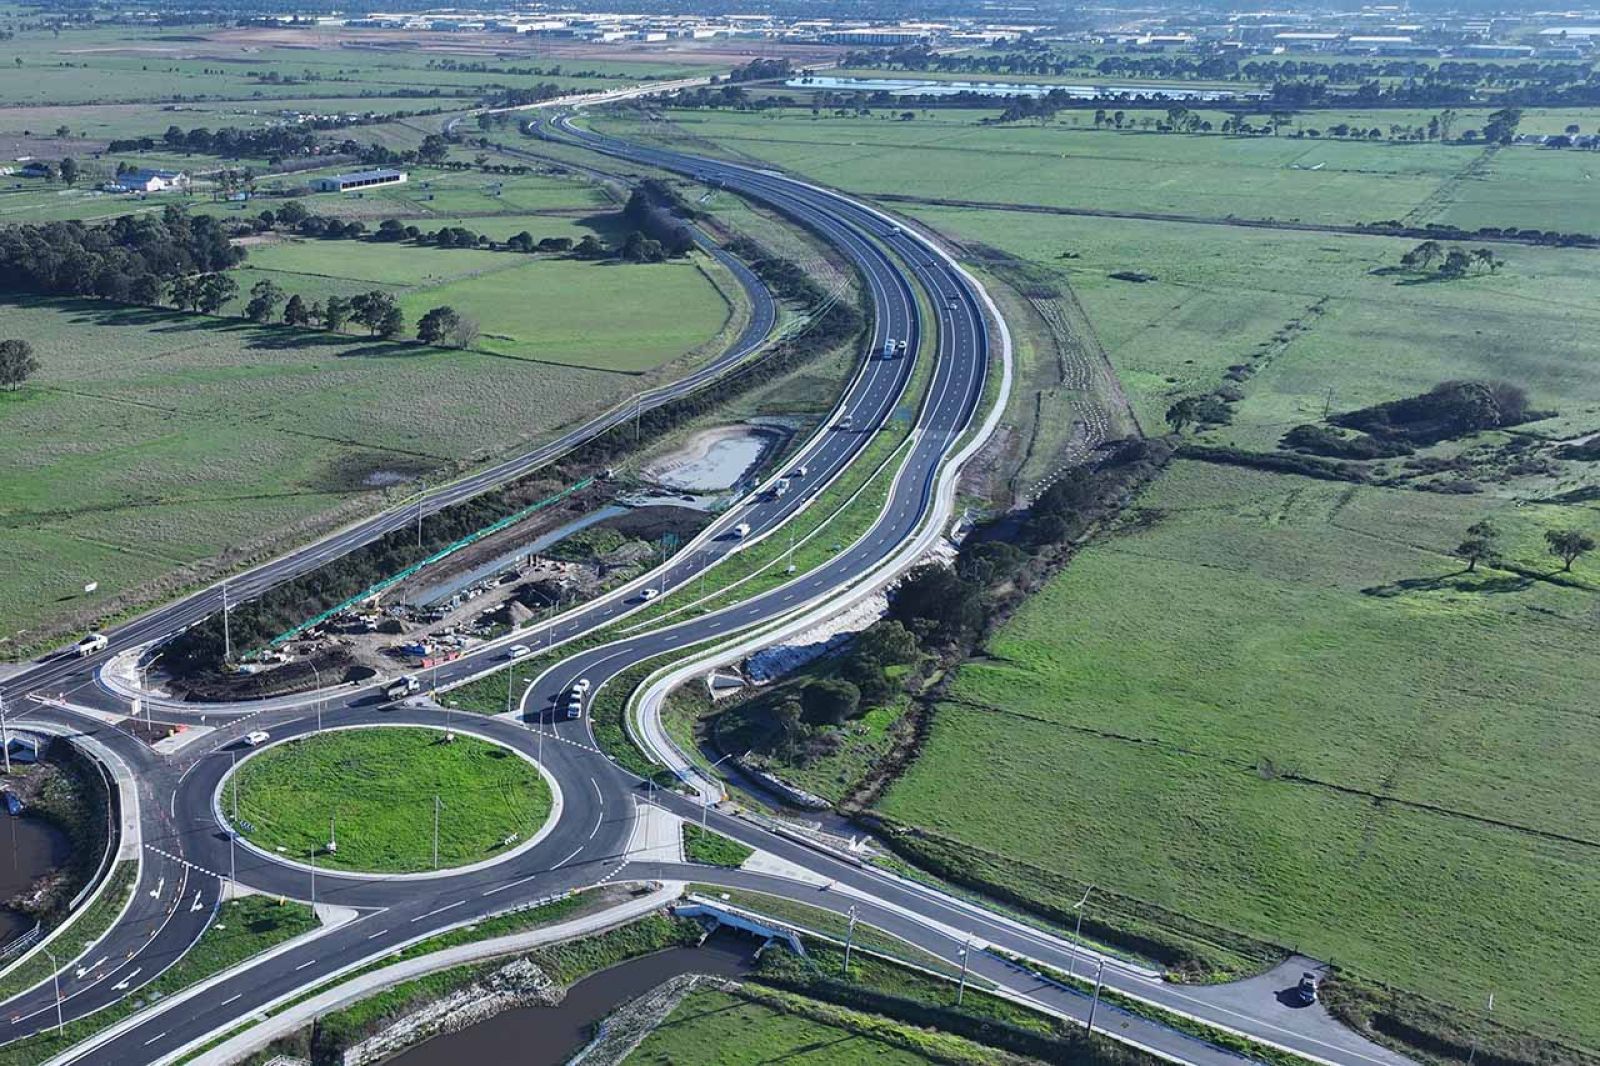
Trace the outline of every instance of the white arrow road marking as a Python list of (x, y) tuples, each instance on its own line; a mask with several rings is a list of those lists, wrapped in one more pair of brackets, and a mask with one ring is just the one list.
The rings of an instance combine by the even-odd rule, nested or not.
[(137, 968), (128, 974), (126, 978), (116, 985), (112, 986), (114, 991), (126, 991), (129, 987), (132, 979), (142, 971), (142, 968)]
[(81, 979), (88, 973), (108, 961), (108, 957), (103, 957), (93, 963), (83, 966), (76, 971), (75, 976), (77, 979)]
[(165, 882), (164, 876), (158, 880), (158, 884), (156, 888), (152, 890), (150, 894), (152, 898), (159, 899), (164, 888)]
[(195, 897), (191, 907), (189, 909), (191, 913), (202, 909), (202, 902), (201, 898), (202, 890), (197, 890)]

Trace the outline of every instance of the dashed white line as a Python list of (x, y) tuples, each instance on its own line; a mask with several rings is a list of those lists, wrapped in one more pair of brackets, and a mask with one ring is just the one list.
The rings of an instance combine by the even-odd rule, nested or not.
[(561, 867), (574, 858), (582, 851), (584, 846), (581, 846), (559, 862), (555, 863), (551, 869), (556, 869)]
[(467, 900), (462, 900), (435, 909), (410, 920), (413, 923), (420, 921), (460, 906), (464, 904)]

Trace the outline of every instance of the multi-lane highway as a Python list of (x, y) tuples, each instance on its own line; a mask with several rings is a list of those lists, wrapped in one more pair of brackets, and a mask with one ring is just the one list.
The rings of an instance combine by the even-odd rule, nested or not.
[[(833, 416), (790, 465), (807, 471), (787, 495), (756, 494), (647, 580), (670, 592), (740, 546), (771, 532), (859, 456), (871, 436), (901, 411), (914, 420), (912, 439), (876, 524), (821, 567), (731, 606), (584, 651), (546, 672), (524, 692), (520, 715), (456, 723), (538, 759), (560, 787), (561, 815), (537, 840), (491, 865), (423, 877), (361, 877), (317, 871), (293, 857), (265, 854), (233, 842), (217, 789), (238, 754), (227, 729), (182, 761), (163, 760), (137, 739), (69, 710), (37, 704), (32, 718), (84, 729), (138, 780), (141, 871), (134, 907), (109, 935), (61, 975), (65, 1017), (80, 1017), (137, 992), (200, 935), (226, 881), (354, 910), (354, 919), (214, 982), (176, 1007), (170, 998), (78, 1053), (83, 1062), (129, 1064), (165, 1061), (316, 983), (371, 963), (409, 942), (567, 889), (624, 879), (698, 880), (757, 888), (835, 910), (857, 906), (863, 917), (944, 958), (954, 959), (970, 938), (1065, 970), (1097, 965), (1100, 959), (1032, 927), (670, 793), (652, 793), (597, 751), (586, 719), (567, 720), (554, 703), (575, 677), (586, 676), (597, 689), (634, 664), (721, 638), (810, 607), (861, 576), (879, 571), (935, 512), (936, 485), (979, 409), (993, 361), (981, 293), (941, 254), (870, 209), (848, 198), (757, 169), (619, 142), (561, 123), (558, 136), (630, 162), (689, 174), (761, 200), (808, 226), (852, 261), (864, 282), (872, 312), (871, 337), (860, 368)], [(629, 846), (645, 796), (672, 813), (712, 820), (716, 828), (807, 873), (797, 878), (629, 860)], [(1104, 969), (1108, 985), (1335, 1062), (1391, 1064), (1397, 1060), (1348, 1034), (1281, 1023), (1269, 1010), (1239, 1012), (1166, 985), (1136, 967), (1113, 962)], [(259, 578), (234, 583), (235, 597), (301, 571), (412, 518), (407, 510), (378, 518), (258, 570)], [(385, 705), (373, 692), (340, 689), (323, 700), (321, 726), (440, 722), (438, 710)], [(1237, 1056), (1155, 1022), (1110, 1012), (1101, 1016), (1112, 1032), (1185, 1062), (1217, 1064)], [(637, 599), (623, 590), (509, 639), (547, 644), (594, 632), (637, 608)], [(996, 954), (975, 954), (974, 969), (1049, 1009), (1080, 1018), (1088, 1008), (1087, 996), (1020, 975)], [(219, 603), (213, 590), (156, 612), (116, 632), (119, 650), (170, 635)], [(44, 688), (103, 704), (111, 695), (90, 687), (81, 661), (51, 660), (7, 684), (12, 696)], [(0, 1006), (0, 1038), (19, 1037), (54, 1024), (56, 1000), (48, 984)], [(281, 742), (319, 727), (305, 703), (257, 709), (250, 722)], [(440, 685), (476, 675), (504, 657), (503, 642), (440, 669)], [(931, 360), (926, 398), (909, 411), (905, 394), (915, 366)], [(537, 462), (525, 456), (482, 483), (503, 479)], [(881, 357), (889, 338), (908, 342), (903, 356)]]

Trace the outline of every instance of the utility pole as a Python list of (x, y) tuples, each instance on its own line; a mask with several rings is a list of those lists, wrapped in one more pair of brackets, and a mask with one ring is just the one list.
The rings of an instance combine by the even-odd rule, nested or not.
[[(1478, 1041), (1478, 1035), (1475, 1033), (1472, 1040), (1467, 1066), (1472, 1066), (1475, 1056), (1476, 1049)], [(1494, 993), (1491, 992), (1488, 997), (1486, 1012), (1486, 1021), (1488, 1014), (1492, 1011), (1494, 1003)]]
[(0, 746), (4, 752), (4, 773), (9, 776), (11, 772), (11, 766), (9, 756), (9, 738), (5, 722), (4, 696), (0, 693)]
[(858, 917), (858, 911), (856, 906), (852, 905), (849, 910), (849, 923), (843, 964), (842, 977), (848, 979), (848, 969), (853, 943), (853, 938)]
[(58, 1037), (64, 1034), (64, 1023), (62, 1001), (59, 985), (59, 964), (55, 955), (47, 949), (43, 949), (45, 955), (50, 958), (52, 969), (52, 975), (56, 1005), (58, 1028)]
[(438, 848), (439, 844), (440, 797), (436, 792), (434, 806), (433, 835), (433, 867), (436, 871), (439, 866)]
[(321, 696), (322, 688), (320, 677), (320, 671), (313, 662), (307, 662), (313, 671), (315, 679), (317, 696), (316, 703), (317, 725), (316, 730), (319, 734), (322, 730), (322, 708), (323, 704)]
[(225, 652), (224, 661), (231, 662), (231, 638), (227, 584), (225, 579), (222, 584), (222, 609), (224, 629)]
[(967, 980), (972, 937), (969, 933), (964, 946), (959, 952), (962, 962), (962, 966), (958, 989), (957, 1007), (961, 1006), (964, 998), (964, 991)]
[(423, 503), (425, 496), (425, 484), (419, 477), (418, 482), (419, 487), (416, 518), (417, 526), (417, 546), (420, 550), (422, 546)]
[(311, 904), (315, 909), (316, 903), (316, 866), (315, 862), (316, 850), (314, 845), (310, 850), (311, 886)]
[(237, 751), (230, 752), (232, 767), (230, 775), (232, 798), (232, 823), (229, 828), (230, 858), (230, 882), (237, 885), (236, 870), (236, 841), (239, 830), (236, 769), (237, 761)]
[(1077, 914), (1074, 937), (1074, 950), (1069, 959), (1069, 977), (1075, 977), (1075, 965), (1077, 953), (1081, 946), (1081, 925), (1083, 914), (1087, 901), (1095, 886), (1092, 884), (1087, 887), (1083, 896), (1075, 906)]
[(1086, 1024), (1086, 1030), (1092, 1033), (1093, 1029), (1093, 1024), (1101, 988), (1101, 981), (1104, 964), (1104, 959), (1098, 959), (1097, 964), (1094, 992)]
[(507, 670), (507, 680), (506, 713), (510, 713), (512, 709), (512, 703), (513, 681), (515, 672), (514, 668)]

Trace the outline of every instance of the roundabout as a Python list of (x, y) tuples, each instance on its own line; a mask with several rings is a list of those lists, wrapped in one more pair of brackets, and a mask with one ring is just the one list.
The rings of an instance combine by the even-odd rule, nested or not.
[(340, 727), (290, 738), (250, 751), (218, 783), (212, 802), (219, 824), (236, 830), (238, 844), (278, 862), (348, 875), (405, 876), (474, 868), (511, 858), (539, 841), (553, 827), (561, 809), (561, 793), (553, 778), (528, 755), (480, 733), (409, 724)]

